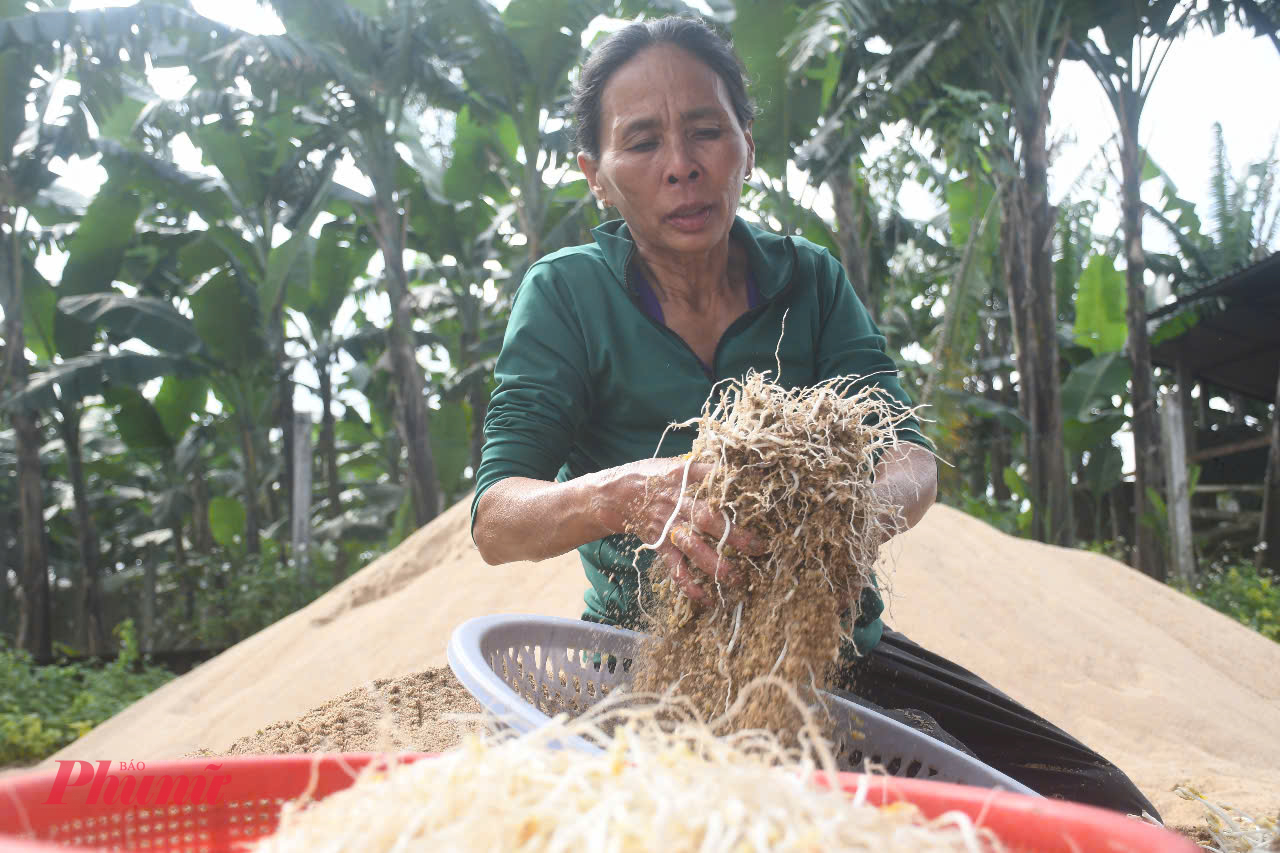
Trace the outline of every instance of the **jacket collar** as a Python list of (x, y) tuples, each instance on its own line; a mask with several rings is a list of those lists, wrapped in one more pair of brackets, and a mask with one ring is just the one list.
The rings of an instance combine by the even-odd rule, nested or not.
[[(795, 248), (791, 238), (777, 235), (757, 227), (736, 216), (729, 235), (746, 248), (753, 275), (763, 299), (772, 299), (784, 290), (790, 282), (795, 264)], [(626, 281), (625, 268), (635, 246), (629, 228), (624, 220), (615, 218), (592, 229), (593, 237), (600, 248), (606, 262), (620, 284)]]

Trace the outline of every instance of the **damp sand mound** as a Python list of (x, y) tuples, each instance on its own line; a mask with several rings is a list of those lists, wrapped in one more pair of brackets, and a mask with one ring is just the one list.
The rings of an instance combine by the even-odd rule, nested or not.
[[(753, 371), (743, 382), (728, 383), (694, 422), (699, 430), (686, 464), (709, 463), (710, 472), (687, 492), (705, 501), (734, 525), (746, 528), (771, 547), (768, 554), (756, 557), (736, 553), (722, 542), (715, 543), (720, 553), (746, 570), (739, 585), (714, 583), (711, 606), (695, 607), (668, 577), (653, 577), (654, 604), (649, 613), (654, 639), (641, 655), (634, 690), (656, 695), (672, 689), (689, 700), (707, 721), (723, 716), (735, 702), (738, 690), (758, 677), (773, 676), (787, 684), (817, 690), (840, 651), (843, 613), (851, 627), (883, 542), (902, 524), (899, 516), (883, 493), (872, 486), (875, 466), (881, 452), (897, 445), (895, 427), (912, 414), (872, 386), (853, 389), (853, 378), (837, 378), (809, 388), (786, 389)], [(795, 732), (799, 724), (794, 703), (782, 702), (770, 690), (758, 690), (733, 720), (732, 727)], [(666, 569), (655, 561), (654, 572), (665, 575)]]

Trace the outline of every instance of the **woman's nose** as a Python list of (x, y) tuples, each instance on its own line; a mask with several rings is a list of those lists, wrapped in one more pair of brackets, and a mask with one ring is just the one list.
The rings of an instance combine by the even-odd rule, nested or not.
[(667, 183), (672, 184), (677, 184), (683, 180), (695, 181), (700, 177), (700, 172), (688, 148), (688, 143), (683, 141), (673, 146), (671, 159), (668, 165)]

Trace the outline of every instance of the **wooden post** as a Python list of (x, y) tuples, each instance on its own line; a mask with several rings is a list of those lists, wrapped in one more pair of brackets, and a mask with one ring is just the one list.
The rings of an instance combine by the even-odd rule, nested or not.
[(311, 439), (312, 423), (309, 413), (295, 411), (293, 419), (293, 492), (291, 538), (293, 555), (298, 564), (300, 577), (306, 578), (308, 571), (308, 553), (311, 537), (310, 515), (312, 484), (312, 444)]
[(1192, 390), (1195, 380), (1191, 375), (1183, 359), (1179, 357), (1176, 362), (1175, 369), (1175, 376), (1179, 393), (1178, 397), (1183, 413), (1185, 432), (1185, 445), (1187, 453), (1193, 453), (1197, 450), (1196, 421), (1193, 407)]
[(1275, 405), (1273, 409), (1270, 433), (1270, 445), (1265, 480), (1257, 562), (1258, 566), (1268, 568), (1274, 573), (1280, 573), (1280, 378), (1278, 376)]
[(1166, 447), (1167, 508), (1173, 575), (1188, 586), (1194, 582), (1196, 568), (1191, 526), (1189, 482), (1186, 453), (1186, 438), (1181, 390), (1163, 392), (1160, 408)]

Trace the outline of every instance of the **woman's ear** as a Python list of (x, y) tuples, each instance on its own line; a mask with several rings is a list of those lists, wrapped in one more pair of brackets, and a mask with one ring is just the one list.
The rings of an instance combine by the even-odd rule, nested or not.
[(598, 162), (583, 153), (578, 153), (577, 162), (580, 170), (584, 175), (593, 194), (601, 204), (607, 207), (610, 203), (607, 198), (607, 194), (603, 187), (598, 181)]

